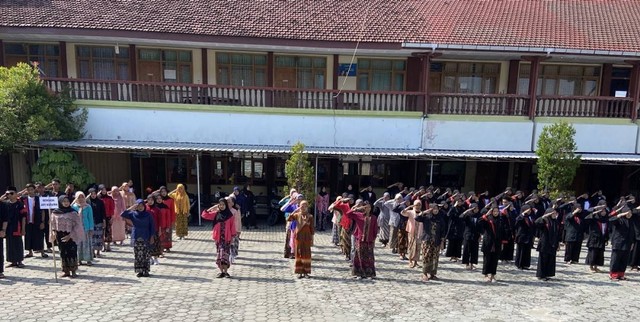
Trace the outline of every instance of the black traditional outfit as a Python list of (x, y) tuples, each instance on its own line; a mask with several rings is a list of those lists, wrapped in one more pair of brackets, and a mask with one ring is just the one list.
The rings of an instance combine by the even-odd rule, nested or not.
[(481, 217), (481, 212), (471, 213), (467, 212), (460, 215), (460, 218), (462, 218), (465, 226), (463, 234), (463, 246), (462, 263), (468, 265), (478, 264), (479, 247), (480, 231), (479, 221)]
[(450, 208), (447, 214), (447, 228), (446, 239), (448, 240), (448, 244), (445, 256), (458, 259), (462, 257), (462, 250), (463, 238), (465, 227), (465, 222), (459, 216), (464, 212), (464, 208), (460, 206)]
[(3, 205), (7, 223), (6, 236), (5, 235), (6, 243), (6, 261), (12, 264), (10, 266), (22, 266), (22, 262), (24, 259), (24, 247), (22, 235), (23, 227), (25, 223), (24, 215), (24, 205), (19, 199), (14, 202), (6, 201)]
[[(550, 217), (540, 217), (535, 222), (539, 232), (539, 240), (537, 249), (539, 253), (536, 277), (540, 279), (546, 279), (555, 276), (556, 266), (556, 254), (560, 238), (559, 233), (559, 225), (558, 220)], [(545, 213), (550, 213), (554, 211), (551, 207)]]
[(605, 212), (601, 212), (600, 214), (592, 213), (585, 217), (584, 221), (588, 226), (588, 237), (586, 246), (588, 247), (588, 253), (586, 259), (586, 264), (593, 266), (604, 266), (604, 258), (605, 246), (609, 238), (609, 219)]
[(514, 248), (515, 248), (513, 232), (513, 227), (515, 222), (515, 218), (519, 215), (515, 210), (511, 210), (508, 208), (503, 208), (501, 212), (500, 220), (502, 221), (502, 245), (500, 253), (500, 260), (507, 261), (512, 261), (514, 258)]
[(564, 216), (565, 250), (564, 261), (571, 263), (578, 263), (580, 255), (584, 234), (583, 227), (584, 223), (583, 219), (584, 219), (583, 211), (581, 210), (575, 213), (575, 209)]
[[(519, 215), (516, 219), (514, 227), (515, 229), (515, 241), (517, 246), (515, 260), (515, 266), (520, 269), (529, 269), (531, 262), (531, 250), (534, 242), (535, 226), (535, 221), (533, 215), (530, 213)], [(523, 211), (529, 210), (531, 206), (525, 205), (522, 208)]]
[(610, 236), (612, 250), (610, 264), (610, 275), (611, 279), (625, 279), (625, 273), (628, 262), (631, 245), (635, 233), (630, 219), (623, 217), (619, 218), (614, 211), (610, 220), (611, 227)]
[(491, 211), (482, 217), (479, 225), (482, 232), (482, 245), (481, 249), (483, 253), (483, 262), (482, 275), (496, 275), (497, 271), (498, 261), (500, 256), (502, 241), (504, 239), (503, 234), (505, 230), (504, 226), (505, 222), (501, 220), (501, 216), (492, 216)]
[(634, 229), (634, 238), (633, 245), (631, 251), (629, 266), (636, 269), (640, 268), (640, 210), (635, 210), (634, 208), (633, 212), (633, 216), (631, 219), (632, 225)]

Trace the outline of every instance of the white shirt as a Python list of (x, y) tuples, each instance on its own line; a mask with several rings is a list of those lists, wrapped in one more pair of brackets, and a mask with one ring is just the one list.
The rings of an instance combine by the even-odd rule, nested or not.
[(28, 202), (28, 209), (29, 223), (33, 223), (34, 221), (34, 215), (33, 211), (35, 206), (35, 198), (33, 197), (29, 197), (27, 198)]

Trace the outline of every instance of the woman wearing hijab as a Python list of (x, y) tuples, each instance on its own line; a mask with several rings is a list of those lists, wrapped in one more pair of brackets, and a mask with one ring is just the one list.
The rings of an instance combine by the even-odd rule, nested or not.
[(497, 272), (497, 268), (501, 249), (504, 230), (503, 225), (503, 221), (500, 217), (500, 211), (498, 207), (494, 206), (490, 208), (489, 213), (482, 216), (479, 225), (482, 232), (482, 245), (481, 249), (483, 253), (483, 264), (482, 273), (485, 277), (487, 282), (496, 282), (495, 276)]
[(355, 238), (355, 252), (352, 269), (352, 276), (362, 278), (376, 278), (374, 251), (375, 241), (378, 230), (377, 221), (377, 216), (371, 213), (371, 206), (369, 202), (365, 201), (363, 206), (357, 207), (353, 210), (346, 213), (346, 215), (355, 221), (356, 226), (354, 234)]
[[(155, 203), (155, 207), (160, 215), (160, 221), (156, 223), (158, 227), (159, 236), (162, 249), (166, 252), (169, 252), (172, 247), (172, 218), (171, 211), (160, 193), (154, 193)], [(163, 257), (162, 253), (159, 257)]]
[(113, 186), (110, 195), (114, 201), (114, 213), (112, 217), (111, 224), (112, 242), (120, 242), (120, 246), (126, 237), (126, 228), (125, 222), (120, 215), (127, 209), (125, 200), (118, 188), (119, 187)]
[(178, 184), (176, 189), (168, 194), (169, 197), (174, 200), (175, 204), (176, 224), (176, 234), (181, 240), (185, 238), (188, 234), (188, 221), (190, 206), (190, 201), (183, 184)]
[(159, 232), (162, 220), (162, 216), (161, 212), (155, 203), (155, 195), (151, 194), (147, 196), (146, 203), (146, 211), (151, 214), (154, 222), (153, 242), (150, 248), (151, 263), (154, 265), (159, 265), (158, 257), (162, 256), (162, 247), (159, 236)]
[(216, 278), (232, 277), (228, 273), (231, 264), (230, 259), (230, 251), (232, 239), (236, 233), (235, 220), (232, 219), (233, 215), (230, 209), (230, 203), (224, 198), (220, 198), (217, 204), (208, 209), (204, 210), (201, 215), (203, 219), (212, 220), (213, 224), (212, 239), (215, 240), (217, 253), (216, 264), (220, 271)]
[(560, 238), (558, 216), (556, 209), (552, 208), (548, 208), (543, 216), (542, 216), (535, 221), (537, 227), (540, 235), (537, 249), (539, 253), (536, 277), (541, 280), (548, 281), (551, 277), (555, 276), (556, 268), (556, 254)]
[(87, 203), (91, 206), (93, 215), (94, 226), (94, 230), (92, 238), (92, 247), (96, 257), (100, 258), (102, 256), (100, 253), (105, 246), (104, 243), (104, 227), (106, 222), (105, 215), (105, 209), (104, 202), (98, 198), (97, 191), (95, 188), (91, 188), (88, 190), (90, 194)]
[(299, 205), (299, 208), (294, 211), (287, 219), (289, 221), (296, 221), (295, 234), (295, 245), (294, 249), (295, 259), (295, 268), (294, 272), (298, 274), (298, 278), (310, 277), (311, 269), (311, 247), (313, 243), (314, 227), (314, 217), (308, 212), (308, 203), (306, 200), (302, 200)]
[(75, 193), (75, 199), (71, 207), (79, 214), (82, 219), (85, 236), (84, 240), (78, 244), (78, 256), (79, 264), (83, 265), (82, 261), (87, 261), (86, 266), (92, 266), (93, 254), (92, 245), (93, 233), (95, 226), (93, 216), (93, 211), (90, 205), (87, 203), (85, 194), (81, 190)]
[(242, 226), (242, 218), (240, 205), (237, 202), (235, 195), (231, 194), (229, 197), (230, 205), (230, 210), (233, 215), (233, 219), (236, 229), (236, 233), (232, 237), (232, 241), (230, 249), (230, 262), (233, 264), (235, 260), (238, 255), (239, 245)]
[(414, 219), (422, 210), (422, 204), (420, 200), (415, 200), (412, 206), (407, 207), (401, 211), (401, 215), (407, 218), (406, 229), (408, 237), (408, 251), (409, 267), (412, 268), (416, 267), (418, 265), (418, 261), (420, 257), (420, 251), (421, 243), (419, 239), (422, 231), (422, 224)]
[(419, 213), (415, 220), (423, 224), (423, 228), (420, 237), (422, 244), (423, 268), (423, 281), (436, 280), (438, 265), (440, 248), (444, 242), (444, 238), (446, 231), (445, 215), (443, 211), (438, 208), (438, 204), (432, 202), (429, 209)]
[(59, 198), (59, 207), (52, 212), (50, 218), (50, 230), (49, 241), (58, 245), (60, 253), (62, 269), (64, 273), (63, 277), (71, 276), (73, 278), (77, 277), (76, 273), (78, 266), (78, 254), (77, 243), (85, 241), (85, 236), (82, 219), (74, 209), (70, 207), (71, 203), (68, 196), (64, 195)]
[(122, 218), (132, 227), (132, 240), (134, 244), (134, 250), (135, 262), (134, 267), (137, 277), (149, 277), (150, 265), (150, 247), (154, 242), (154, 236), (155, 226), (152, 215), (146, 211), (144, 200), (138, 199), (135, 204), (122, 214)]
[(325, 229), (324, 227), (325, 223), (327, 214), (328, 216), (329, 196), (327, 192), (325, 186), (320, 187), (320, 191), (316, 197), (316, 215), (320, 217), (319, 220), (319, 224), (320, 226), (318, 230), (323, 232)]

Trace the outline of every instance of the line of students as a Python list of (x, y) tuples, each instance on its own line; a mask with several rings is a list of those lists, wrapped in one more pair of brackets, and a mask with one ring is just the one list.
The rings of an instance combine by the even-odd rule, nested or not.
[(465, 194), (448, 188), (442, 195), (435, 187), (403, 190), (401, 186), (392, 185), (382, 197), (372, 202), (364, 199), (354, 200), (354, 196), (344, 192), (328, 209), (333, 212), (333, 243), (341, 248), (342, 253), (355, 267), (354, 254), (359, 249), (353, 245), (362, 238), (362, 234), (355, 234), (357, 219), (346, 214), (364, 210), (364, 204), (373, 204), (373, 209), (368, 211), (377, 215), (378, 240), (384, 248), (388, 247), (403, 260), (409, 260), (409, 267), (416, 267), (422, 255), (423, 281), (437, 279), (439, 255), (443, 253), (452, 262), (461, 261), (469, 271), (477, 268), (479, 251), (483, 253), (482, 273), (487, 282), (495, 282), (499, 260), (508, 263), (513, 262), (518, 269), (527, 270), (531, 268), (531, 251), (535, 244), (538, 252), (537, 278), (545, 281), (556, 275), (556, 255), (561, 244), (565, 245), (564, 262), (569, 265), (578, 263), (585, 236), (588, 249), (586, 261), (592, 272), (600, 272), (598, 267), (604, 265), (605, 246), (611, 241), (612, 254), (609, 271), (611, 280), (625, 280), (626, 266), (636, 270), (640, 264), (640, 208), (632, 195), (621, 197), (613, 208), (608, 208), (606, 199), (600, 191), (592, 195), (584, 194), (577, 197), (567, 197), (550, 200), (548, 193), (535, 191), (527, 197), (520, 191), (515, 192), (510, 188), (491, 198), (487, 191), (478, 195), (472, 191)]
[[(63, 276), (76, 277), (78, 265), (92, 266), (94, 259), (103, 257), (102, 252), (111, 252), (111, 244), (122, 243), (126, 238), (126, 227), (134, 227), (131, 231), (131, 242), (136, 254), (135, 270), (139, 277), (148, 276), (150, 264), (159, 264), (158, 257), (162, 257), (164, 252), (169, 252), (172, 247), (172, 228), (176, 221), (176, 202), (182, 194), (186, 196), (184, 190), (177, 189), (170, 194), (164, 186), (148, 196), (146, 202), (138, 201), (126, 182), (119, 187), (114, 186), (109, 192), (103, 184), (88, 189), (89, 197), (80, 191), (76, 192), (73, 185), (68, 184), (64, 192), (59, 191), (61, 182), (55, 178), (51, 183), (45, 186), (39, 183), (27, 185), (23, 191), (17, 191), (16, 187), (8, 187), (6, 192), (0, 198), (0, 274), (0, 278), (4, 278), (4, 239), (7, 239), (7, 260), (11, 267), (21, 268), (25, 267), (23, 260), (33, 256), (36, 251), (41, 257), (47, 258), (54, 244), (58, 246), (62, 263)], [(39, 198), (42, 196), (59, 198), (59, 207), (50, 212), (40, 209)], [(149, 227), (145, 228), (144, 223), (153, 223), (153, 230), (149, 232)], [(145, 247), (138, 245), (138, 236), (143, 238)]]

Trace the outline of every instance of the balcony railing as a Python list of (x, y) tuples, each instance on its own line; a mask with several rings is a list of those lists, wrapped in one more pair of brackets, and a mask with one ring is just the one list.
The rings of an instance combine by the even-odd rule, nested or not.
[(424, 93), (418, 92), (339, 91), (335, 90), (300, 89), (253, 87), (243, 87), (197, 84), (158, 83), (130, 81), (44, 78), (46, 85), (54, 91), (62, 91), (65, 87), (69, 89), (73, 99), (120, 101), (195, 104), (216, 105), (320, 109), (359, 110), (366, 111), (394, 111), (398, 112), (409, 111), (424, 112)]
[(578, 96), (568, 97), (562, 96), (542, 96), (537, 98), (536, 116), (549, 117), (592, 117), (615, 118), (631, 118), (633, 114), (633, 101), (631, 98)]
[[(150, 82), (78, 79), (44, 78), (46, 85), (53, 91), (61, 91), (68, 87), (73, 99), (119, 101), (169, 103), (286, 108), (345, 110), (404, 112), (410, 111), (428, 114), (517, 116), (529, 116), (532, 112), (531, 100), (528, 95), (508, 94), (476, 94), (432, 93), (427, 96), (421, 92), (342, 91), (334, 90), (300, 89), (265, 87), (244, 87), (198, 84), (158, 83)], [(635, 116), (632, 98), (565, 96), (541, 96), (536, 98), (534, 117), (580, 117), (631, 118)]]
[(427, 111), (428, 114), (476, 115), (528, 115), (529, 111), (529, 97), (525, 95), (503, 94), (463, 94), (441, 93), (432, 93), (429, 98), (429, 103)]

